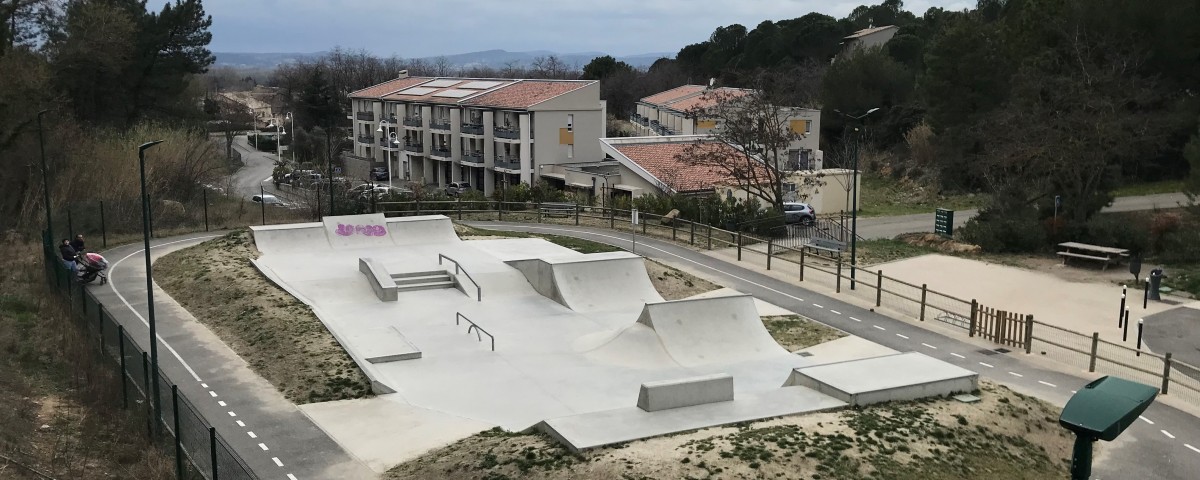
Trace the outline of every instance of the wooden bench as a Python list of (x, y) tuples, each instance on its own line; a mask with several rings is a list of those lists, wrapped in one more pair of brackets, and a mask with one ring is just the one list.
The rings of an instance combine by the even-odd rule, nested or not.
[(1065, 242), (1057, 245), (1065, 250), (1056, 253), (1063, 259), (1063, 264), (1066, 265), (1069, 258), (1075, 258), (1089, 260), (1099, 261), (1103, 262), (1102, 270), (1106, 270), (1109, 265), (1115, 263), (1119, 263), (1121, 258), (1128, 255), (1128, 250), (1110, 247), (1092, 245), (1075, 242)]
[(802, 246), (805, 248), (817, 251), (818, 253), (822, 251), (829, 252), (832, 256), (835, 254), (839, 256), (844, 252), (846, 246), (845, 242), (829, 239), (821, 238), (811, 238)]
[(540, 206), (541, 215), (548, 217), (569, 217), (576, 214), (577, 206), (576, 204), (566, 203), (542, 203)]

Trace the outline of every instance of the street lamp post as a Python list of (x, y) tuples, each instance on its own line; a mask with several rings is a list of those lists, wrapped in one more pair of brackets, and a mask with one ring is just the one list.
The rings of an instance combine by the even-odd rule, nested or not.
[(144, 251), (148, 321), (149, 329), (151, 366), (152, 370), (153, 406), (155, 413), (155, 432), (161, 432), (161, 399), (159, 385), (159, 372), (157, 338), (153, 296), (153, 285), (150, 246), (150, 229), (149, 206), (146, 184), (144, 151), (162, 142), (162, 140), (143, 143), (138, 149), (143, 223), (143, 237)]
[(41, 157), (41, 165), (46, 221), (46, 230), (47, 240), (52, 246), (54, 239), (52, 225), (52, 218), (48, 179), (48, 172), (44, 144), (44, 134), (42, 122), (42, 118), (49, 110), (41, 110), (37, 115), (39, 144)]
[[(853, 176), (852, 183), (852, 222), (851, 255), (850, 287), (853, 291), (856, 286), (856, 273), (857, 257), (856, 253), (857, 241), (857, 219), (858, 201), (859, 153), (861, 144), (862, 130), (855, 126), (856, 135), (852, 163)], [(834, 111), (844, 117), (855, 120), (862, 124), (865, 117), (879, 110), (879, 108), (871, 108), (861, 115), (855, 116), (846, 114), (838, 110)]]
[(268, 125), (268, 128), (275, 128), (277, 133), (275, 137), (276, 144), (277, 164), (282, 163), (281, 152), (281, 142), (282, 136), (286, 134), (286, 130), (283, 129), (282, 122), (278, 122), (277, 126), (275, 120), (272, 120), (271, 124)]
[(294, 126), (294, 117), (288, 112), (285, 117), (290, 123), (290, 127), (292, 130), (293, 139), (289, 143), (289, 150), (291, 154), (293, 165), (296, 164), (294, 144), (295, 144), (295, 140), (296, 130)]

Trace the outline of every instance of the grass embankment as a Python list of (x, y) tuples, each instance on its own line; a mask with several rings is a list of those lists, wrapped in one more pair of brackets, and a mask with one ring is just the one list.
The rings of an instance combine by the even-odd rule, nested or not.
[(763, 478), (944, 480), (969, 478), (1040, 479), (1066, 477), (1072, 439), (1057, 423), (1057, 410), (1047, 403), (983, 381), (980, 403), (966, 404), (947, 399), (890, 403), (854, 410), (781, 418), (643, 440), (573, 455), (543, 435), (486, 431), (393, 468), (384, 478), (461, 479), (636, 479), (681, 478), (708, 479)]
[(1183, 192), (1184, 180), (1163, 180), (1165, 181), (1150, 182), (1131, 184), (1120, 187), (1112, 192), (1114, 197), (1123, 197), (1173, 193)]
[(75, 328), (64, 300), (52, 296), (44, 285), (40, 248), (36, 245), (9, 241), (0, 254), (12, 261), (0, 278), (0, 380), (0, 477), (8, 479), (80, 478), (97, 479), (174, 479), (174, 461), (147, 441), (145, 419), (121, 408), (121, 384), (113, 362), (98, 355), (95, 349), (98, 344)]
[(371, 394), (369, 381), (328, 330), (308, 307), (264, 277), (249, 261), (259, 256), (247, 231), (242, 230), (162, 257), (155, 264), (156, 282), (199, 320), (210, 328), (258, 373), (270, 382), (291, 401), (300, 404), (365, 397)]
[(986, 202), (986, 196), (975, 194), (957, 194), (941, 195), (915, 184), (886, 177), (864, 174), (861, 179), (859, 204), (861, 217), (886, 216), (932, 213), (938, 208), (945, 208), (953, 210), (962, 210), (978, 208)]

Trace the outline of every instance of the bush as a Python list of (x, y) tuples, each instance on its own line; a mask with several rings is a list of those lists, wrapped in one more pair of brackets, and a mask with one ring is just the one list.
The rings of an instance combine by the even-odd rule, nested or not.
[(1200, 243), (1200, 225), (1193, 224), (1173, 232), (1168, 233), (1163, 236), (1161, 242), (1161, 250), (1157, 257), (1160, 262), (1174, 264), (1179, 264), (1200, 262), (1200, 248), (1196, 248)]
[(1036, 211), (1032, 209), (1022, 209), (1014, 210), (989, 207), (980, 212), (978, 216), (968, 222), (958, 233), (963, 241), (978, 245), (986, 252), (1000, 253), (1031, 252), (1043, 251), (1046, 247), (1048, 238), (1046, 230), (1038, 220)]
[(1148, 233), (1135, 224), (1128, 221), (1120, 216), (1102, 214), (1094, 217), (1083, 226), (1083, 231), (1076, 241), (1098, 245), (1129, 249), (1132, 254), (1137, 254), (1145, 252), (1150, 243)]

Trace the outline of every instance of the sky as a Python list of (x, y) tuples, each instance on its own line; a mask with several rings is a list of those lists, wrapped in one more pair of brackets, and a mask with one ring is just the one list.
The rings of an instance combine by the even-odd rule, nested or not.
[[(426, 57), (495, 49), (514, 51), (546, 50), (560, 53), (599, 52), (617, 55), (678, 51), (681, 47), (707, 39), (716, 27), (740, 22), (750, 29), (764, 20), (792, 19), (814, 11), (840, 18), (868, 0), (425, 0), (204, 0), (205, 10), (213, 17), (211, 50), (215, 52), (270, 52), (293, 53), (327, 51), (336, 46), (351, 50), (364, 49), (380, 56)], [(973, 7), (976, 0), (907, 0), (904, 8), (921, 16), (931, 5), (954, 10)]]

